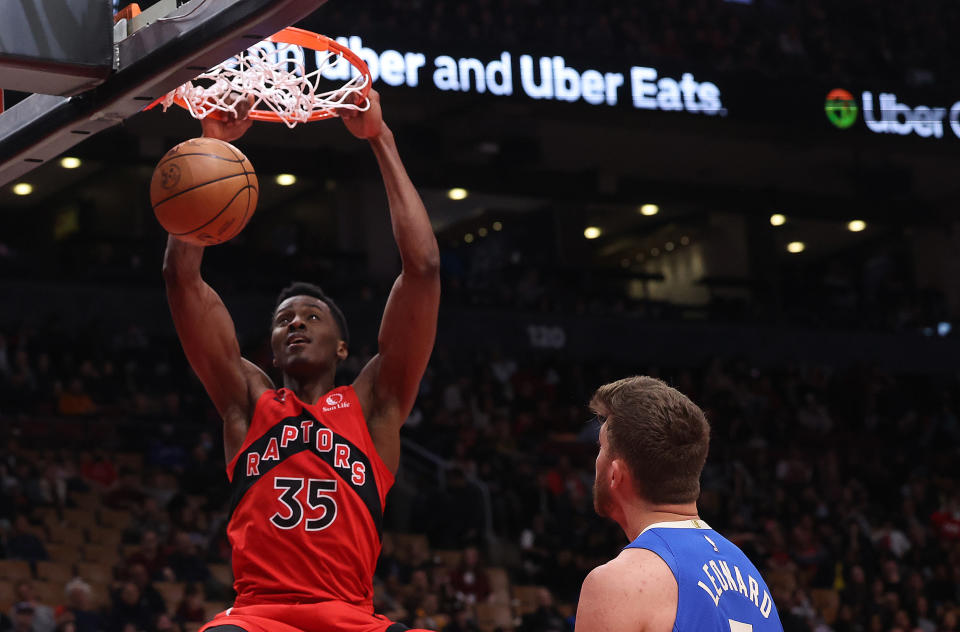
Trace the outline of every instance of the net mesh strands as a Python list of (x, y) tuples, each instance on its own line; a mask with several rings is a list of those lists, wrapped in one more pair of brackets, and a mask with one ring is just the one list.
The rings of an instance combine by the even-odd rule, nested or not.
[[(298, 29), (288, 28), (267, 40), (223, 62), (177, 88), (157, 101), (165, 110), (174, 104), (184, 106), (195, 119), (218, 113), (237, 115), (237, 106), (245, 100), (253, 101), (248, 115), (252, 120), (282, 122), (292, 128), (298, 124), (337, 116), (337, 109), (345, 108), (364, 111), (370, 107), (366, 96), (370, 87), (370, 76), (365, 64), (350, 51), (323, 36)], [(308, 72), (305, 64), (306, 54), (315, 50), (316, 68)], [(350, 76), (344, 84), (323, 75), (340, 76), (345, 69)]]

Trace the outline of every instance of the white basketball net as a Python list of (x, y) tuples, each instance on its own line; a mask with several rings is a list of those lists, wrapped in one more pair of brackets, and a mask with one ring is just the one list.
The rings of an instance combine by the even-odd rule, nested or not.
[[(214, 67), (167, 94), (160, 102), (165, 111), (179, 98), (193, 117), (201, 119), (216, 111), (237, 114), (236, 104), (243, 102), (243, 97), (254, 96), (252, 110), (271, 110), (290, 128), (308, 121), (314, 112), (325, 112), (335, 117), (337, 108), (365, 111), (370, 107), (369, 100), (364, 99), (359, 106), (353, 103), (352, 95), (361, 94), (367, 82), (366, 75), (355, 73), (340, 88), (321, 92), (321, 81), (327, 87), (331, 81), (322, 75), (334, 67), (341, 69), (346, 65), (352, 69), (348, 61), (335, 51), (316, 51), (317, 69), (307, 74), (303, 61), (304, 49), (295, 45), (277, 42), (275, 50), (268, 42), (268, 46), (256, 46)], [(195, 81), (204, 81), (210, 85), (197, 85)]]

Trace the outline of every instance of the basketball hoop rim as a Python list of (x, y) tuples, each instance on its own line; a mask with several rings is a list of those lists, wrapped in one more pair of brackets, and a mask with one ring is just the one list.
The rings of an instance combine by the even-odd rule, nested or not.
[[(368, 66), (361, 57), (347, 47), (328, 37), (308, 30), (296, 27), (287, 27), (282, 30), (270, 36), (264, 40), (274, 43), (292, 45), (320, 52), (331, 51), (341, 56), (351, 63), (366, 79), (360, 91), (361, 96), (366, 99), (371, 88), (372, 81)], [(268, 110), (251, 109), (247, 116), (250, 120), (265, 122), (286, 123), (276, 112)], [(313, 111), (304, 122), (311, 122), (337, 116), (335, 112), (329, 110)], [(163, 101), (165, 94), (147, 106), (144, 110), (152, 109)], [(179, 97), (174, 97), (173, 102), (183, 108), (189, 109), (186, 103)], [(215, 112), (209, 115), (219, 119), (224, 118), (221, 112)]]

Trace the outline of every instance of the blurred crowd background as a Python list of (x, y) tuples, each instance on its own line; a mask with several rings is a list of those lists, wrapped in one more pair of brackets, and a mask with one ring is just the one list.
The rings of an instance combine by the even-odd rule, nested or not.
[[(626, 542), (617, 525), (594, 516), (591, 491), (597, 432), (584, 405), (596, 385), (638, 371), (663, 377), (705, 407), (714, 432), (699, 505), (702, 517), (748, 552), (773, 588), (786, 630), (955, 631), (960, 610), (960, 493), (955, 476), (960, 430), (957, 408), (960, 386), (956, 375), (896, 375), (857, 365), (838, 370), (810, 365), (758, 370), (745, 360), (716, 360), (707, 366), (663, 370), (643, 364), (572, 362), (560, 354), (517, 354), (510, 349), (469, 356), (439, 347), (423, 384), (421, 396), (404, 430), (406, 445), (400, 476), (388, 502), (384, 548), (376, 578), (378, 610), (412, 626), (449, 630), (569, 631), (581, 582), (589, 570), (615, 555)], [(20, 327), (0, 338), (0, 393), (3, 449), (0, 455), (1, 602), (8, 608), (2, 625), (15, 630), (130, 631), (191, 630), (231, 602), (229, 547), (225, 538), (228, 500), (218, 420), (169, 338), (152, 339), (132, 327), (107, 340), (73, 339), (60, 329)], [(342, 381), (365, 359), (361, 355), (343, 366)]]

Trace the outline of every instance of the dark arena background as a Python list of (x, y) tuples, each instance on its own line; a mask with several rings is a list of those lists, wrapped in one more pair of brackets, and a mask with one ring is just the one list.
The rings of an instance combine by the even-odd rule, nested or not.
[[(699, 503), (700, 516), (746, 552), (768, 580), (786, 631), (960, 631), (960, 338), (960, 38), (960, 6), (954, 2), (723, 0), (476, 0), (472, 2), (332, 0), (297, 25), (343, 40), (368, 63), (407, 168), (427, 207), (442, 251), (442, 290), (438, 340), (415, 407), (404, 427), (400, 473), (387, 502), (383, 548), (375, 579), (377, 611), (410, 626), (449, 631), (572, 632), (581, 582), (627, 543), (618, 525), (594, 513), (592, 491), (598, 431), (587, 405), (596, 386), (631, 374), (657, 375), (689, 396), (707, 412), (713, 436)], [(156, 108), (127, 118), (10, 180), (0, 192), (0, 631), (193, 632), (234, 599), (225, 527), (230, 504), (219, 417), (184, 359), (166, 303), (161, 268), (166, 234), (153, 217), (148, 191), (152, 168), (170, 147), (201, 132), (184, 110)], [(382, 184), (370, 149), (335, 120), (295, 127), (257, 123), (237, 144), (251, 160), (262, 185), (257, 213), (238, 238), (205, 251), (204, 276), (231, 309), (245, 357), (270, 368), (269, 324), (277, 292), (294, 279), (319, 283), (344, 309), (354, 338), (337, 380), (348, 384), (376, 348), (377, 325), (399, 264)], [(0, 69), (8, 109), (27, 99)]]

